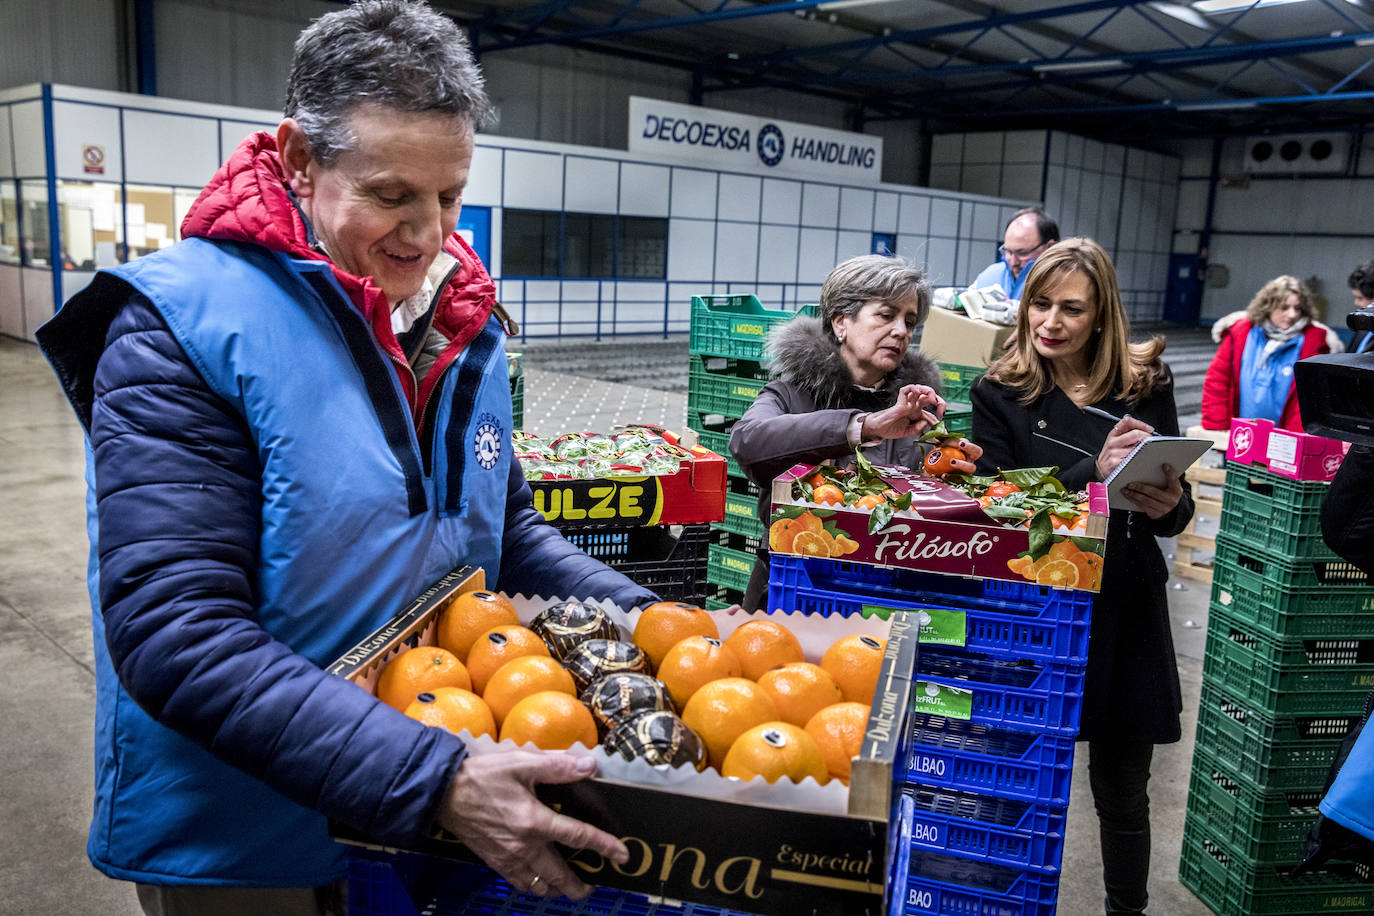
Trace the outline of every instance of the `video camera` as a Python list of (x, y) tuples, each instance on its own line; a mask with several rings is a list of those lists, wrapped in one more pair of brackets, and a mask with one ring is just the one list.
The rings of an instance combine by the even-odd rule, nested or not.
[[(1294, 369), (1299, 406), (1305, 431), (1311, 434), (1368, 446), (1374, 446), (1374, 351), (1356, 354), (1329, 354), (1310, 357), (1297, 362)], [(1352, 331), (1374, 333), (1374, 305), (1347, 314), (1346, 324)]]

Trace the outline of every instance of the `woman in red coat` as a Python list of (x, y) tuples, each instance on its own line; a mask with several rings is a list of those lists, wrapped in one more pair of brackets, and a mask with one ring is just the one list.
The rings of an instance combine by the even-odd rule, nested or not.
[(1325, 329), (1313, 321), (1310, 292), (1296, 277), (1284, 275), (1265, 284), (1247, 307), (1244, 318), (1233, 323), (1222, 335), (1219, 348), (1206, 373), (1202, 399), (1202, 427), (1225, 431), (1234, 417), (1269, 419), (1285, 430), (1303, 431), (1293, 378), (1293, 365), (1300, 359), (1330, 351)]

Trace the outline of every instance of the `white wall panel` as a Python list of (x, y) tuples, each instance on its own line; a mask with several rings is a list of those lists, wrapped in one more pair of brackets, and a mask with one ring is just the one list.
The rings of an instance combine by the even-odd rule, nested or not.
[(923, 195), (909, 194), (902, 194), (900, 200), (898, 229), (900, 233), (924, 237), (929, 233), (930, 221), (931, 198)]
[(219, 149), (218, 162), (222, 164), (233, 152), (245, 138), (258, 131), (266, 131), (275, 135), (277, 123), (255, 123), (243, 121), (225, 120), (219, 122)]
[(760, 214), (762, 187), (762, 179), (758, 177), (732, 174), (721, 174), (719, 183), (717, 213), (720, 219), (757, 222)]
[(1035, 131), (1010, 131), (1005, 134), (1003, 160), (1008, 163), (1016, 163), (1043, 166), (1045, 157), (1046, 131), (1039, 130)]
[(562, 174), (562, 156), (557, 154), (517, 150), (507, 150), (505, 156), (503, 204), (507, 207), (530, 209), (555, 210), (561, 209), (563, 203)]
[(716, 218), (717, 172), (686, 168), (673, 168), (672, 173), (671, 204), (671, 216), (676, 217), (693, 217), (711, 219)]
[(0, 333), (21, 339), (24, 335), (23, 318), (23, 303), (21, 273), (21, 267), (0, 263)]
[(926, 266), (927, 256), (928, 240), (925, 235), (916, 235), (898, 234), (896, 241), (896, 251), (899, 256), (924, 270)]
[(821, 283), (837, 262), (837, 232), (832, 229), (826, 229), (803, 227), (800, 234), (798, 250), (797, 282), (802, 283)]
[(1001, 174), (1001, 166), (990, 164), (966, 164), (963, 169), (959, 190), (966, 193), (996, 196), (1000, 192)]
[(825, 185), (807, 182), (803, 187), (801, 222), (803, 226), (834, 228), (838, 222), (839, 200), (839, 188), (833, 185)]
[(972, 238), (986, 240), (991, 239), (999, 242), (1003, 234), (1003, 227), (999, 218), (999, 209), (997, 205), (976, 202), (973, 206)]
[(666, 217), (669, 213), (669, 192), (671, 173), (670, 168), (636, 163), (622, 163), (620, 175), (620, 190), (621, 212), (628, 215)]
[(1121, 206), (1122, 176), (1118, 173), (1102, 174), (1099, 194), (1097, 239), (1109, 252), (1118, 246), (1118, 228)]
[(874, 212), (875, 192), (863, 188), (841, 188), (840, 203), (839, 227), (843, 229), (862, 230), (871, 230), (874, 226)]
[(962, 161), (965, 166), (991, 164), (1000, 165), (1003, 157), (1005, 134), (999, 131), (990, 131), (965, 134)]
[(955, 274), (955, 265), (956, 243), (953, 239), (931, 238), (927, 244), (925, 261), (928, 273), (928, 278), (933, 286), (955, 285), (959, 279)]
[(877, 192), (874, 205), (873, 230), (881, 232), (896, 232), (899, 226), (898, 212), (901, 195), (891, 192)]
[(787, 225), (798, 225), (800, 221), (802, 188), (802, 182), (778, 179), (765, 178), (763, 184), (762, 221), (766, 223), (777, 223)]
[[(123, 157), (120, 140), (120, 112), (118, 108), (63, 102), (53, 102), (54, 157), (58, 177), (83, 181), (118, 181), (122, 179), (121, 164)], [(87, 145), (99, 147), (103, 155), (102, 174), (86, 173), (83, 152)], [(40, 148), (44, 139), (40, 127), (35, 136)], [(202, 184), (210, 173), (199, 179)], [(28, 166), (24, 173), (32, 174)]]
[(124, 42), (121, 35), (120, 3), (84, 0), (3, 0), (0, 4), (0, 86), (9, 87), (41, 81), (57, 82), (103, 89), (118, 89), (123, 77)]
[(38, 327), (52, 317), (55, 312), (54, 308), (52, 275), (50, 271), (30, 268), (22, 268), (24, 339), (34, 341), (34, 333)]
[(797, 280), (799, 229), (795, 226), (765, 225), (760, 226), (758, 265), (758, 282), (792, 283)]
[(837, 235), (835, 262), (837, 264), (852, 257), (871, 253), (872, 247), (872, 233), (841, 230)]
[(1037, 201), (1041, 198), (1043, 167), (1036, 164), (1009, 164), (1002, 170), (1002, 179), (999, 195), (1027, 201)]
[(124, 114), (124, 127), (126, 180), (133, 183), (168, 184), (189, 187), (202, 187), (220, 165), (218, 123), (213, 119), (126, 110)]
[(1082, 169), (1098, 172), (1102, 171), (1104, 167), (1104, 143), (1089, 139), (1084, 142)]
[(754, 282), (757, 276), (759, 227), (753, 223), (720, 222), (716, 224), (716, 256), (714, 278), (717, 282)]
[(565, 159), (564, 196), (564, 207), (567, 211), (616, 214), (619, 183), (619, 162), (612, 160), (567, 155)]
[(10, 105), (0, 106), (0, 178), (9, 178), (15, 176), (12, 142)]
[(1074, 231), (1076, 235), (1086, 235), (1100, 242), (1104, 239), (1104, 226), (1102, 221), (1101, 174), (1096, 171), (1084, 171), (1080, 174), (1079, 193), (1082, 205), (1077, 209), (1077, 221), (1082, 224), (1076, 227)]
[(711, 278), (714, 265), (714, 221), (672, 218), (669, 225), (668, 254), (668, 280), (673, 281), (684, 281)]
[(959, 233), (959, 201), (946, 198), (933, 198), (931, 202), (930, 219), (928, 233), (932, 236), (953, 237)]
[(465, 204), (496, 207), (501, 205), (501, 196), (503, 165), (502, 149), (478, 145), (474, 150), (473, 157), (469, 173), (469, 180), (462, 199)]

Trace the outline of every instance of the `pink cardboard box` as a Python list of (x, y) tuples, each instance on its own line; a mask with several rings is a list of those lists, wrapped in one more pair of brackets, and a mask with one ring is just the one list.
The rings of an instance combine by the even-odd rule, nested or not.
[(1348, 443), (1307, 434), (1276, 428), (1274, 423), (1268, 420), (1235, 418), (1231, 422), (1229, 443), (1226, 456), (1228, 460), (1263, 467), (1278, 475), (1305, 481), (1329, 481), (1334, 478), (1349, 447)]

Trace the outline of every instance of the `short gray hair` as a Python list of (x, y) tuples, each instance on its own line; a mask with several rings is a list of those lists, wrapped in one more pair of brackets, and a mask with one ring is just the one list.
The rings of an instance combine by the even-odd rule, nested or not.
[(820, 315), (824, 329), (833, 336), (832, 321), (839, 316), (855, 317), (866, 303), (875, 300), (891, 303), (903, 302), (914, 297), (918, 302), (917, 325), (925, 321), (931, 302), (930, 287), (921, 270), (904, 260), (896, 257), (870, 254), (852, 258), (835, 267), (823, 282), (820, 295)]
[(327, 168), (356, 143), (347, 121), (358, 106), (369, 103), (402, 112), (445, 114), (468, 122), (475, 128), (488, 121), (493, 112), (482, 77), (463, 34), (454, 21), (422, 3), (409, 0), (362, 0), (318, 18), (297, 37), (283, 114), (298, 121), (309, 143), (312, 156)]

